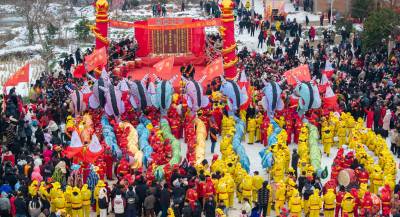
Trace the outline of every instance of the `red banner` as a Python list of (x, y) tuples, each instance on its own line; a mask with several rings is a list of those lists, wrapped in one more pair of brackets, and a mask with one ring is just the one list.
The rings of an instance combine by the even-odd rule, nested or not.
[(223, 62), (222, 58), (218, 58), (204, 68), (202, 72), (203, 75), (207, 75), (206, 81), (211, 81), (212, 79), (221, 75), (223, 75), (224, 70), (223, 66)]
[(284, 76), (286, 79), (288, 84), (290, 85), (294, 85), (298, 82), (295, 80), (304, 81), (310, 81), (311, 79), (310, 73), (308, 65), (302, 65), (298, 67), (285, 72), (284, 75)]
[(164, 59), (157, 63), (153, 66), (155, 68), (157, 76), (160, 77), (164, 77), (161, 75), (165, 74), (169, 74), (173, 71), (172, 70), (174, 63), (174, 57), (170, 57), (165, 59)]
[[(153, 22), (151, 26), (150, 21), (151, 20), (153, 19), (149, 19), (149, 25), (145, 25), (137, 23), (127, 22), (122, 21), (110, 20), (109, 23), (110, 27), (115, 28), (120, 28), (124, 29), (131, 28), (145, 29), (152, 30), (167, 30), (182, 29), (203, 28), (203, 27), (220, 26), (221, 22), (219, 18), (214, 18), (216, 19), (202, 20), (198, 20), (188, 23), (180, 23), (172, 24), (172, 20), (170, 25), (162, 24), (160, 24), (160, 26), (158, 22)], [(178, 19), (176, 18), (162, 18), (162, 20), (167, 19), (167, 20)], [(162, 21), (163, 24), (167, 21)], [(161, 18), (157, 19), (161, 21)]]
[(16, 86), (19, 84), (17, 83), (25, 82), (29, 82), (29, 76), (30, 64), (27, 64), (21, 68), (7, 80), (3, 86), (5, 87), (12, 86)]
[(85, 57), (85, 65), (86, 71), (91, 71), (97, 68), (98, 67), (103, 67), (107, 65), (107, 55), (106, 48), (104, 47), (100, 48), (102, 49), (94, 50), (93, 53)]

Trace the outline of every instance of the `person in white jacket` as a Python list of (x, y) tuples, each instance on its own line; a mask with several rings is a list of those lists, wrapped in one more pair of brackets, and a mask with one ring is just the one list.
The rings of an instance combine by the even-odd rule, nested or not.
[(125, 214), (125, 202), (121, 194), (117, 194), (114, 199), (113, 203), (114, 207), (114, 212), (116, 217), (123, 217)]

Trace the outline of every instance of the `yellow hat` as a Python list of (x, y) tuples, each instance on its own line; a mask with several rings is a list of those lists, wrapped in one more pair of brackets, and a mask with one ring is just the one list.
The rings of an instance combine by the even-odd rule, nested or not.
[(103, 180), (99, 180), (97, 184), (99, 187), (105, 187), (106, 186)]

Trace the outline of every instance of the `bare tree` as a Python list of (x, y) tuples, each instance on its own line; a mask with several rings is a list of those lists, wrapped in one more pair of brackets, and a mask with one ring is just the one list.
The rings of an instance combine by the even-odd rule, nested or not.
[(42, 49), (39, 52), (42, 58), (45, 62), (45, 66), (48, 71), (49, 63), (54, 56), (52, 42), (52, 38), (49, 38), (46, 30), (49, 25), (57, 26), (57, 19), (50, 10), (51, 8), (50, 6), (51, 0), (20, 0), (16, 2), (18, 8), (17, 10), (19, 14), (25, 18), (26, 26), (27, 24), (29, 44), (33, 44), (35, 41), (35, 35)]

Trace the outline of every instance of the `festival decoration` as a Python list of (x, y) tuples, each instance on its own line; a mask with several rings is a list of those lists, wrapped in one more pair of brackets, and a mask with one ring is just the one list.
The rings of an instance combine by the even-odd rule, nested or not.
[(174, 57), (170, 57), (165, 59), (164, 59), (160, 61), (153, 66), (155, 68), (156, 72), (157, 75), (160, 76), (163, 74), (170, 74), (173, 68), (174, 62)]
[(308, 141), (309, 145), (310, 161), (311, 164), (318, 176), (324, 179), (328, 176), (328, 171), (326, 166), (323, 170), (321, 164), (321, 159), (322, 157), (320, 149), (318, 143), (319, 139), (319, 135), (318, 128), (310, 123), (306, 123), (308, 127), (309, 131), (309, 136)]
[(245, 88), (239, 89), (239, 87), (237, 83), (233, 80), (227, 80), (221, 76), (222, 83), (221, 86), (220, 90), (222, 94), (228, 97), (228, 105), (230, 114), (232, 114), (239, 110), (241, 105), (242, 105), (246, 102), (248, 97)]
[(108, 86), (112, 84), (107, 73), (104, 69), (99, 79), (96, 79), (88, 74), (87, 75), (94, 83), (92, 87), (93, 93), (89, 98), (89, 105), (92, 109), (96, 109), (99, 107), (104, 108), (106, 101), (104, 89), (108, 89)]
[(264, 95), (262, 101), (262, 107), (263, 105), (265, 111), (267, 111), (269, 117), (273, 118), (275, 110), (282, 110), (284, 106), (283, 100), (282, 100), (281, 96), (282, 90), (279, 83), (273, 81), (269, 82), (267, 82), (263, 81), (264, 85), (264, 87), (262, 91)]
[(270, 126), (272, 130), (272, 133), (268, 133), (268, 147), (265, 148), (260, 151), (259, 154), (262, 160), (262, 167), (265, 168), (271, 168), (274, 162), (273, 161), (273, 153), (272, 153), (270, 148), (269, 147), (276, 144), (278, 135), (280, 134), (282, 130), (274, 119), (271, 119), (270, 121), (271, 125)]
[(203, 121), (198, 118), (197, 117), (194, 121), (196, 126), (196, 145), (195, 149), (196, 159), (196, 163), (199, 164), (205, 159), (205, 151), (206, 145), (205, 140), (206, 142), (207, 134), (206, 127)]
[(182, 81), (186, 84), (184, 89), (185, 93), (185, 98), (187, 102), (188, 107), (191, 109), (192, 113), (193, 113), (197, 112), (200, 108), (204, 108), (205, 107), (209, 104), (209, 100), (208, 97), (203, 94), (202, 82), (204, 81), (205, 77), (204, 75), (199, 81), (197, 81), (193, 79), (186, 79), (185, 77), (181, 77)]
[(321, 101), (319, 93), (317, 86), (310, 82), (299, 82), (295, 88), (294, 91), (295, 95), (299, 96), (298, 113), (300, 117), (305, 114), (308, 110), (312, 109), (316, 109), (320, 107), (321, 105)]
[(4, 87), (17, 86), (19, 82), (20, 83), (25, 82), (29, 83), (30, 73), (30, 64), (26, 64), (26, 65), (22, 67), (16, 72), (8, 78), (8, 79), (3, 85)]
[(311, 78), (309, 69), (308, 65), (302, 65), (298, 67), (285, 72), (284, 75), (288, 84), (293, 86), (296, 85), (297, 81), (302, 81), (307, 82), (311, 81)]
[(162, 80), (158, 78), (154, 73), (153, 75), (157, 83), (156, 90), (155, 88), (155, 93), (151, 95), (152, 103), (158, 110), (159, 108), (164, 115), (169, 108), (171, 104), (172, 100), (172, 95), (174, 91), (172, 84), (177, 77), (178, 76), (175, 76), (169, 80)]
[(150, 134), (150, 132), (148, 128), (150, 128), (151, 124), (151, 123), (147, 118), (143, 117), (141, 117), (140, 120), (140, 122), (136, 129), (138, 133), (139, 139), (138, 141), (140, 149), (143, 153), (143, 157), (142, 162), (143, 160), (143, 165), (147, 166), (147, 165), (150, 160), (151, 153), (153, 152), (153, 148), (150, 146), (148, 141)]
[(106, 47), (103, 47), (93, 51), (92, 54), (85, 56), (85, 63), (84, 63), (86, 72), (87, 71), (91, 71), (97, 69), (98, 67), (101, 68), (107, 66), (107, 61), (108, 57), (107, 56), (107, 52)]
[(143, 152), (139, 150), (138, 143), (138, 134), (136, 130), (133, 126), (133, 125), (127, 122), (123, 122), (119, 123), (119, 128), (123, 129), (124, 134), (122, 135), (126, 135), (127, 142), (126, 147), (127, 145), (127, 150), (133, 157), (132, 162), (130, 162), (131, 166), (131, 168), (136, 169), (141, 168), (143, 163)]
[(127, 22), (114, 20), (110, 20), (109, 22), (110, 27), (115, 28), (126, 29), (135, 28), (139, 29), (158, 30), (164, 30), (185, 29), (189, 29), (205, 27), (217, 26), (221, 25), (221, 20), (217, 18), (213, 18), (215, 19), (201, 20), (196, 20), (191, 23), (187, 24), (187, 23), (183, 24), (169, 25), (145, 25), (137, 23)]
[(108, 0), (97, 0), (95, 5), (96, 13), (96, 25), (95, 29), (93, 28), (96, 38), (96, 49), (98, 49), (109, 46), (108, 45), (108, 38), (107, 40), (108, 32), (108, 22), (109, 24), (108, 13), (109, 5), (107, 1)]
[(117, 87), (113, 85), (109, 85), (107, 89), (101, 86), (99, 86), (100, 90), (101, 88), (105, 94), (106, 103), (104, 108), (107, 115), (112, 116), (118, 117), (125, 112), (125, 106), (122, 100), (122, 93)]
[(235, 117), (235, 133), (233, 137), (232, 143), (233, 149), (238, 156), (239, 157), (239, 161), (243, 169), (245, 169), (248, 173), (250, 170), (250, 161), (248, 156), (241, 142), (245, 132), (245, 123), (239, 118)]
[(225, 75), (226, 79), (232, 79), (237, 75), (236, 66), (237, 61), (238, 63), (238, 58), (236, 54), (236, 49), (233, 49), (237, 46), (235, 41), (234, 26), (234, 18), (233, 11), (235, 4), (230, 0), (223, 0), (220, 5), (220, 8), (222, 13), (221, 17), (222, 25), (220, 28), (220, 33), (224, 41), (222, 50), (224, 63)]
[(68, 87), (65, 88), (68, 90), (69, 90), (70, 94), (69, 98), (71, 99), (70, 108), (72, 112), (76, 116), (80, 114), (86, 110), (86, 104), (84, 101), (84, 94), (77, 88), (74, 90), (73, 90)]
[(107, 117), (108, 116), (103, 115), (101, 118), (102, 132), (104, 139), (105, 143), (110, 147), (114, 157), (118, 159), (121, 159), (122, 155), (122, 152), (119, 147), (117, 143), (117, 140), (114, 131), (113, 127), (111, 126)]
[(207, 82), (211, 81), (213, 78), (221, 76), (224, 72), (223, 63), (223, 59), (220, 57), (219, 57), (209, 64), (202, 70), (200, 74), (202, 74), (206, 76), (206, 78), (205, 78)]
[(134, 81), (130, 83), (130, 87), (131, 95), (129, 99), (131, 103), (132, 106), (136, 109), (143, 110), (148, 107), (152, 105), (150, 95), (147, 90), (146, 88), (146, 84), (145, 83), (148, 77), (148, 73), (140, 80), (134, 80)]

